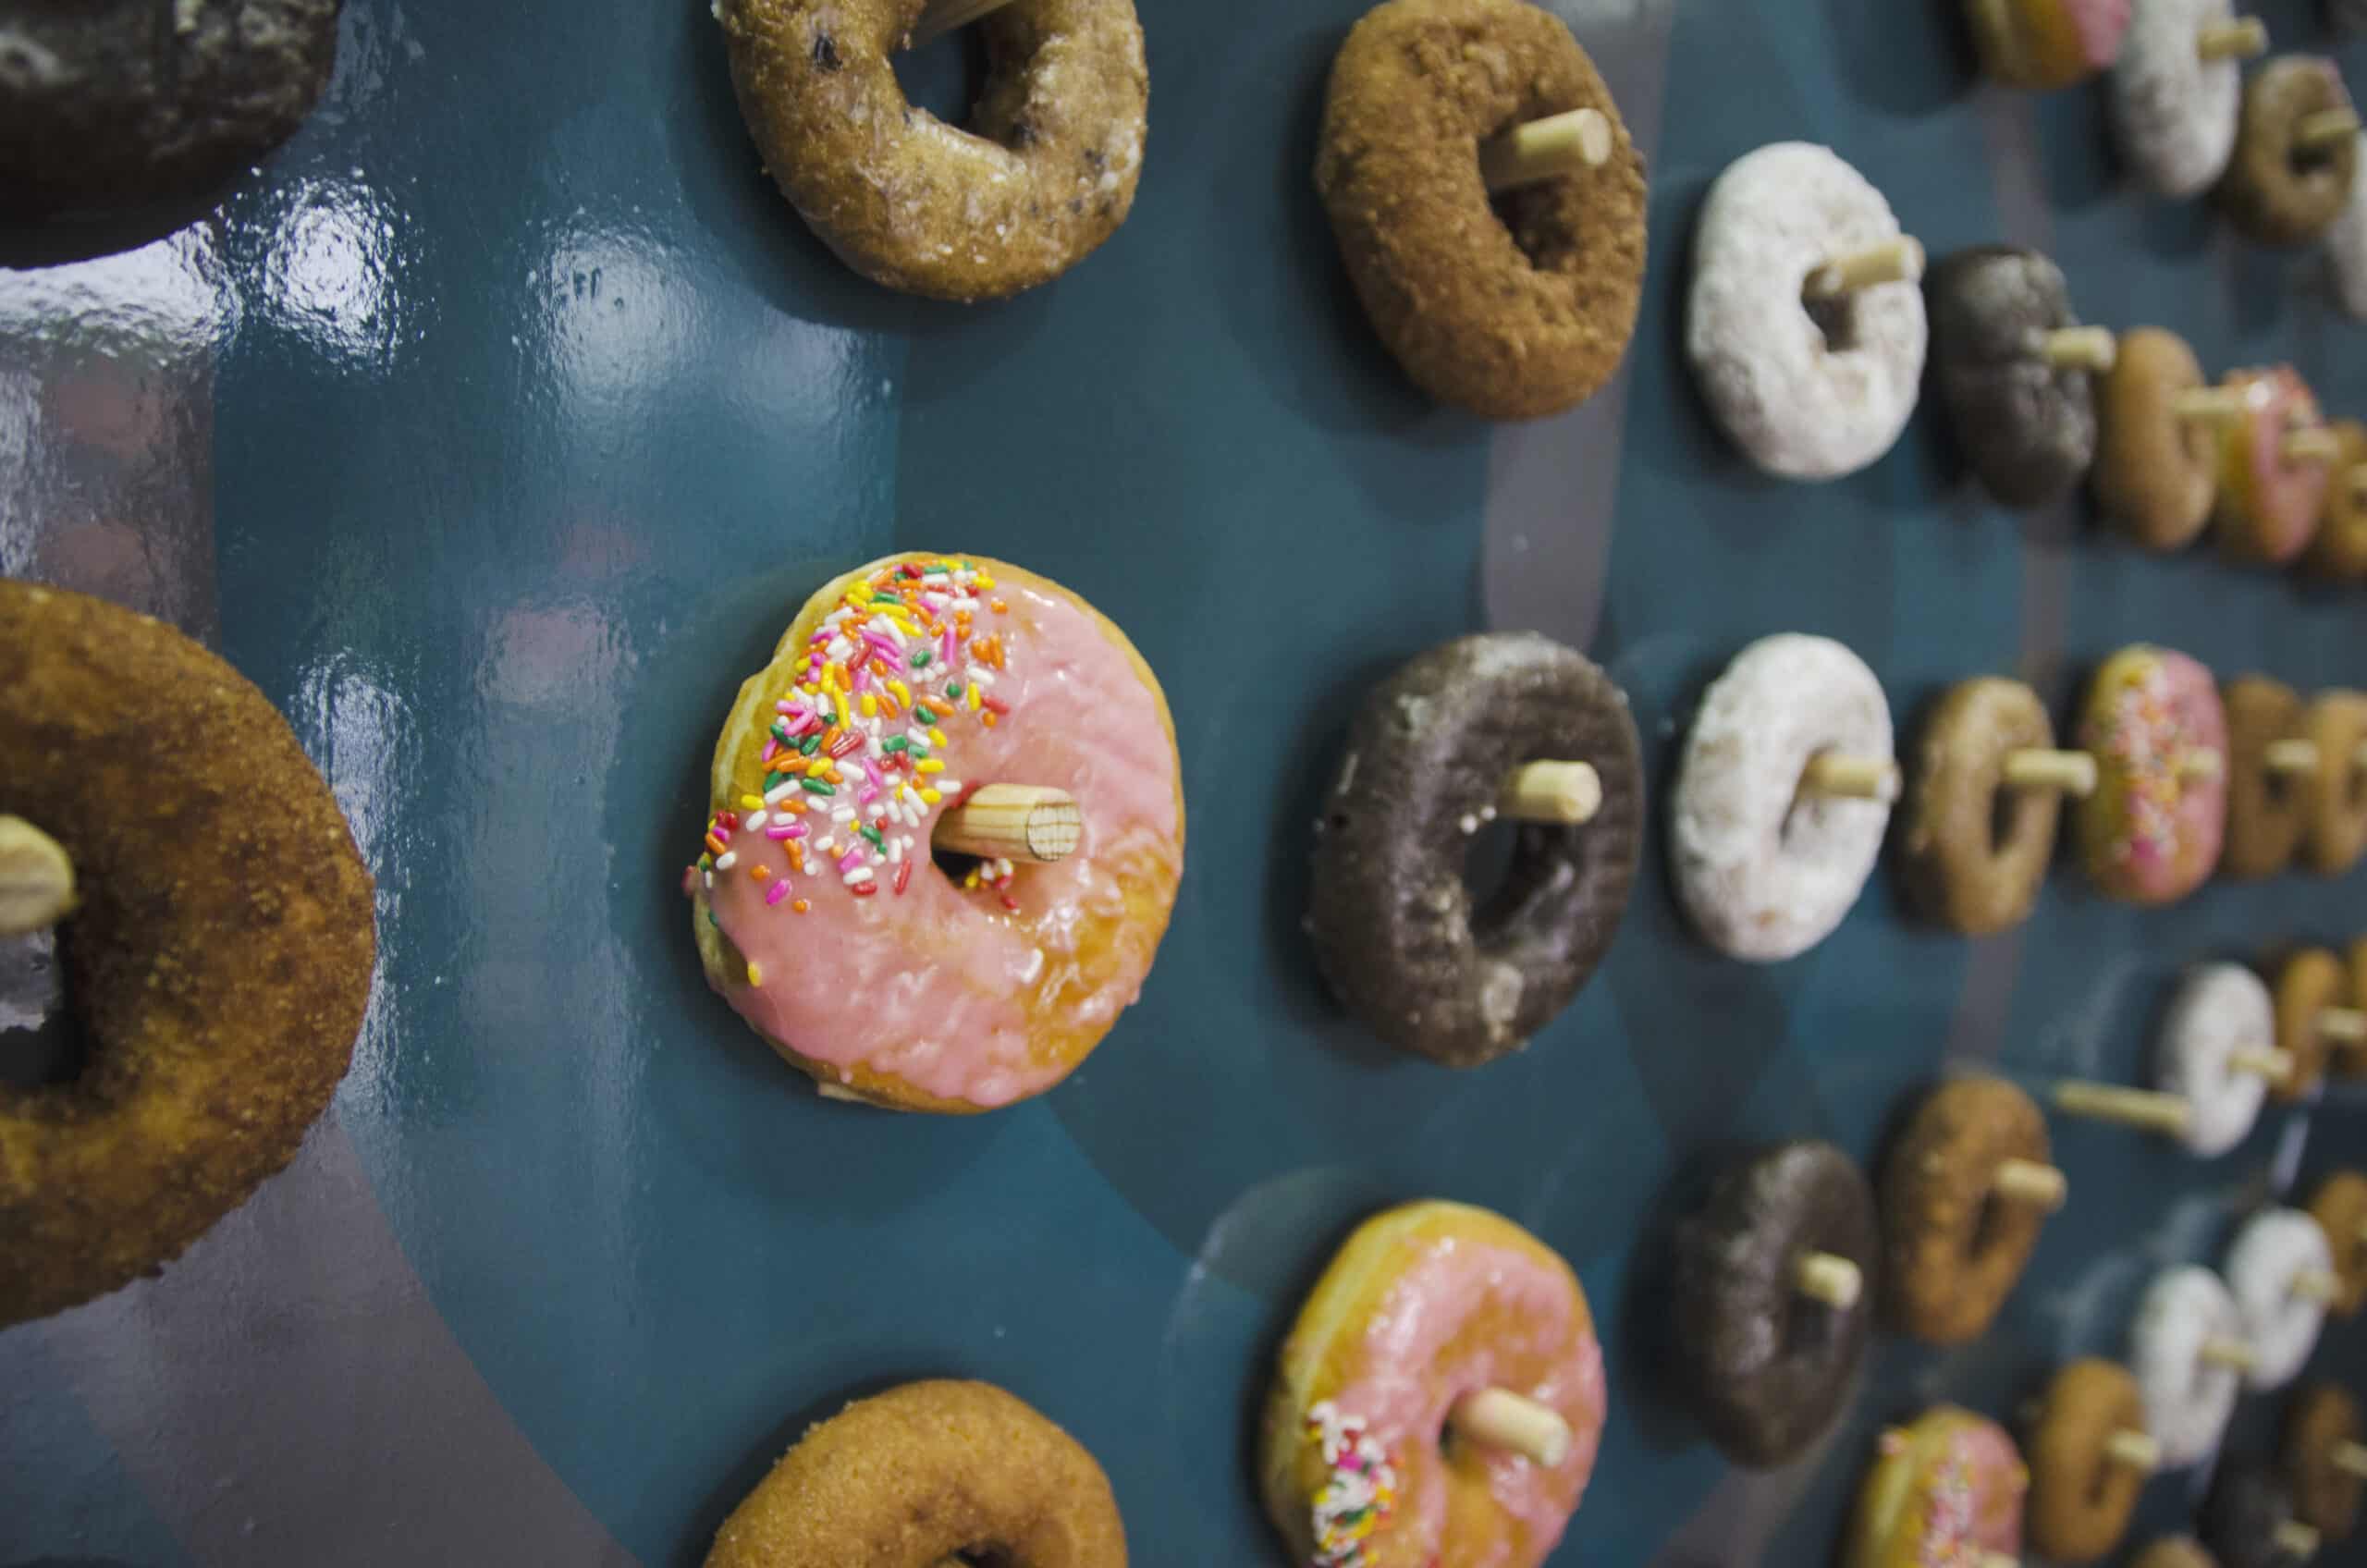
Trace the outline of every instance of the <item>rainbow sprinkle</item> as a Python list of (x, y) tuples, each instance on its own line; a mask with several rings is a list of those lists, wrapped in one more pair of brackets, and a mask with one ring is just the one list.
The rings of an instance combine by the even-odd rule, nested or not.
[[(947, 776), (947, 758), (959, 741), (947, 727), (970, 722), (990, 729), (1012, 708), (990, 692), (1007, 668), (1003, 638), (978, 627), (981, 613), (1005, 614), (992, 577), (968, 561), (942, 558), (892, 563), (849, 589), (812, 633), (800, 679), (776, 700), (761, 755), (762, 786), (709, 817), (696, 870), (705, 891), (741, 865), (733, 839), (745, 832), (781, 846), (789, 865), (779, 873), (760, 864), (747, 867), (767, 907), (803, 915), (812, 906), (791, 888), (800, 877), (818, 888), (835, 885), (855, 899), (906, 891), (914, 862), (931, 854), (921, 832), (931, 809), (962, 794), (963, 781)], [(1016, 912), (1011, 863), (1000, 860), (974, 869), (963, 886), (996, 892), (1006, 909)]]
[(1316, 1548), (1311, 1568), (1366, 1568), (1367, 1544), (1389, 1518), (1396, 1497), (1397, 1477), (1384, 1449), (1370, 1437), (1363, 1418), (1343, 1413), (1328, 1399), (1309, 1408), (1305, 1421), (1308, 1437), (1318, 1444), (1328, 1474), (1311, 1506)]

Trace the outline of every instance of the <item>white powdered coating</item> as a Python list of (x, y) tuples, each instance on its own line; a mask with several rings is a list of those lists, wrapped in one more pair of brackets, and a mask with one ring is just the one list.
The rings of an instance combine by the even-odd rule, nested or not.
[(1831, 479), (1866, 467), (1892, 447), (1915, 407), (1928, 341), (1923, 295), (1918, 283), (1892, 283), (1858, 290), (1843, 307), (1849, 347), (1834, 350), (1802, 302), (1808, 275), (1831, 260), (1899, 238), (1900, 227), (1883, 195), (1830, 149), (1799, 141), (1763, 146), (1731, 164), (1711, 188), (1699, 223), (1686, 326), (1687, 352), (1703, 398), (1730, 437), (1760, 468), (1794, 479)]
[(2131, 1370), (2140, 1389), (2149, 1431), (2160, 1447), (2164, 1466), (2187, 1466), (2205, 1458), (2215, 1445), (2237, 1402), (2240, 1380), (2236, 1372), (2202, 1360), (2204, 1341), (2215, 1338), (2242, 1339), (2243, 1320), (2226, 1287), (2207, 1268), (2182, 1266), (2163, 1271), (2147, 1290), (2131, 1329)]
[(2159, 1088), (2187, 1099), (2191, 1109), (2184, 1142), (2196, 1153), (2206, 1158), (2220, 1156), (2242, 1141), (2255, 1123), (2266, 1093), (2266, 1081), (2260, 1073), (2234, 1071), (2229, 1059), (2239, 1050), (2270, 1050), (2275, 1046), (2274, 1003), (2267, 986), (2249, 969), (2237, 963), (2212, 963), (2190, 971), (2170, 1005), (2156, 1050), (2155, 1078)]
[[(2348, 200), (2323, 239), (2333, 295), (2342, 310), (2355, 319), (2367, 320), (2367, 177), (2354, 180)], [(2367, 167), (2367, 133), (2361, 133), (2358, 154)]]
[(2218, 180), (2229, 160), (2237, 139), (2241, 98), (2239, 62), (2232, 58), (2206, 61), (2199, 54), (2199, 37), (2205, 28), (2234, 20), (2230, 0), (2134, 0), (2130, 21), (2110, 79), (2112, 116), (2120, 154), (2142, 185), (2158, 194), (2182, 199), (2199, 195)]
[(2278, 1388), (2297, 1376), (2315, 1347), (2324, 1315), (2324, 1305), (2293, 1290), (2297, 1278), (2309, 1273), (2332, 1274), (2332, 1252), (2321, 1225), (2309, 1214), (2294, 1208), (2272, 1207), (2258, 1213), (2242, 1227), (2230, 1246), (2224, 1269), (2257, 1361), (2244, 1379), (2255, 1390)]
[(1810, 759), (1821, 753), (1889, 760), (1895, 753), (1887, 700), (1876, 677), (1850, 649), (1827, 638), (1778, 633), (1747, 646), (1709, 689), (1687, 738), (1673, 803), (1672, 854), (1680, 899), (1706, 940), (1731, 956), (1767, 962), (1795, 956), (1826, 937), (1849, 912), (1876, 861), (1891, 810), (1885, 802), (1800, 796), (1799, 784)]

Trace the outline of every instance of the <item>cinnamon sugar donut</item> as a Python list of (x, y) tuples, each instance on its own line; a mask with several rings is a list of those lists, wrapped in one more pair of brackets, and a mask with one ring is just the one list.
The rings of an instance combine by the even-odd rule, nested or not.
[(2316, 1383), (2299, 1391), (2287, 1407), (2283, 1427), (2282, 1463), (2292, 1490), (2296, 1516), (2333, 1542), (2347, 1538), (2355, 1529), (2366, 1479), (2340, 1461), (2346, 1444), (2355, 1447), (2367, 1433), (2357, 1401), (2342, 1388), (2331, 1383)]
[(2325, 876), (2345, 873), (2367, 852), (2367, 694), (2347, 689), (2322, 692), (2311, 703), (2306, 717), (2308, 737), (2317, 748), (2318, 766), (2308, 782), (2308, 817), (2300, 857), (2305, 867)]
[(2347, 1319), (2367, 1305), (2367, 1175), (2342, 1170), (2324, 1178), (2306, 1207), (2326, 1235), (2337, 1281), (2337, 1292), (2327, 1307), (2332, 1315)]
[(2147, 1434), (2144, 1404), (2135, 1379), (2126, 1369), (2100, 1358), (2085, 1357), (2063, 1366), (2047, 1387), (2027, 1451), (2032, 1481), (2025, 1524), (2031, 1547), (2050, 1559), (2068, 1565), (2093, 1562), (2113, 1550), (2125, 1534), (2150, 1472), (2114, 1459), (2111, 1442), (2120, 1433)]
[(2324, 1076), (2332, 1043), (2321, 1026), (2321, 1016), (2327, 1009), (2348, 1004), (2348, 975), (2340, 960), (2330, 950), (2308, 947), (2290, 953), (2279, 967), (2274, 988), (2276, 1047), (2288, 1055), (2293, 1065), (2282, 1081), (2271, 1086), (2271, 1092), (2280, 1102), (2290, 1103), (2307, 1096)]
[(2100, 442), (2091, 484), (2101, 508), (2117, 532), (2147, 548), (2172, 552), (2191, 544), (2210, 520), (2219, 483), (2220, 437), (2208, 422), (2180, 417), (2177, 399), (2208, 385), (2199, 363), (2182, 337), (2159, 327), (2138, 327), (2118, 336), (2114, 366), (2103, 379), (2099, 398)]
[(2289, 55), (2269, 60), (2246, 83), (2236, 148), (2217, 191), (2232, 221), (2249, 237), (2266, 245), (2296, 246), (2319, 237), (2335, 222), (2349, 195), (2357, 166), (2359, 139), (2354, 136), (2320, 149), (2303, 149), (2296, 137), (2312, 115), (2351, 108), (2337, 63), (2320, 56)]
[(2367, 424), (2353, 419), (2330, 420), (2325, 427), (2336, 441), (2341, 455), (2329, 469), (2319, 527), (2303, 558), (2303, 567), (2313, 575), (2330, 581), (2350, 583), (2367, 582)]
[(1952, 1345), (1974, 1340), (1986, 1330), (2025, 1268), (2044, 1220), (2043, 1207), (2010, 1199), (1995, 1188), (1999, 1168), (2010, 1159), (2043, 1165), (2051, 1158), (2044, 1117), (2029, 1096), (2001, 1078), (1966, 1077), (1944, 1084), (1923, 1100), (1884, 1162), (1880, 1206), (1884, 1233), (1883, 1285), (1892, 1316), (1905, 1331), (1931, 1344)]
[(1904, 884), (1921, 913), (1957, 932), (1977, 936), (2003, 931), (2030, 917), (2054, 851), (2062, 796), (2055, 790), (2012, 790), (2004, 779), (2006, 759), (2018, 751), (2053, 749), (2054, 727), (2035, 692), (2017, 681), (1979, 677), (1951, 689), (1920, 731), (1907, 802), (1902, 866)]
[(2246, 675), (2227, 683), (2221, 692), (2228, 730), (2226, 829), (2219, 870), (2223, 876), (2253, 879), (2284, 871), (2297, 851), (2306, 825), (2307, 785), (2300, 778), (2271, 766), (2271, 749), (2278, 743), (2307, 740), (2302, 700), (2290, 687), (2261, 675)]

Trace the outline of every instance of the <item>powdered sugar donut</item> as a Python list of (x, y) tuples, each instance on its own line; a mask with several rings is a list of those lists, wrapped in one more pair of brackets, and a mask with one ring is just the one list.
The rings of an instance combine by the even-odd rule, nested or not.
[(2241, 101), (2240, 67), (2233, 55), (2206, 58), (2198, 43), (2207, 30), (2234, 23), (2230, 0), (2135, 0), (2128, 29), (2110, 77), (2112, 121), (2122, 157), (2140, 183), (2157, 194), (2182, 200), (2201, 194), (2223, 174), (2235, 145)]
[(2241, 1342), (2244, 1320), (2226, 1286), (2207, 1268), (2192, 1265), (2171, 1268), (2155, 1278), (2142, 1300), (2131, 1331), (2131, 1368), (2140, 1386), (2152, 1434), (2159, 1444), (2163, 1466), (2187, 1466), (2205, 1457), (2217, 1442), (2236, 1403), (2241, 1380), (2238, 1372), (2206, 1356), (2206, 1345)]
[(2242, 1141), (2255, 1123), (2266, 1094), (2266, 1077), (2236, 1065), (2238, 1053), (2269, 1051), (2275, 1044), (2275, 1011), (2267, 986), (2251, 970), (2236, 963), (2210, 963), (2190, 970), (2172, 1000), (2157, 1047), (2156, 1078), (2159, 1088), (2184, 1097), (2192, 1108), (2184, 1136), (2189, 1148), (2208, 1158), (2226, 1153)]
[[(2367, 320), (2367, 180), (2354, 181), (2347, 201), (2324, 237), (2324, 244), (2333, 295), (2341, 309), (2353, 318)], [(2367, 133), (2362, 133), (2356, 156), (2360, 166), (2367, 166)]]
[(1893, 731), (1886, 699), (1877, 678), (1852, 651), (1829, 638), (1778, 633), (1748, 645), (1708, 690), (1686, 743), (1673, 806), (1672, 853), (1680, 898), (1698, 928), (1712, 945), (1735, 957), (1766, 962), (1796, 956), (1827, 937), (1846, 916), (1875, 864), (1889, 816), (1889, 800), (1838, 798), (1802, 791), (1810, 763), (1823, 753), (1886, 761), (1893, 756)]
[(2315, 1346), (2324, 1316), (2324, 1293), (2334, 1277), (2332, 1254), (2324, 1231), (2312, 1216), (2300, 1209), (2274, 1207), (2262, 1210), (2244, 1224), (2230, 1245), (2225, 1267), (2226, 1280), (2243, 1319), (2246, 1338), (2256, 1359), (2244, 1377), (2253, 1390), (2275, 1389), (2297, 1376)]
[(1916, 404), (1928, 339), (1922, 295), (1913, 279), (1858, 288), (1810, 309), (1803, 293), (1811, 274), (1834, 261), (1901, 239), (1899, 223), (1881, 193), (1831, 150), (1807, 142), (1782, 142), (1761, 147), (1730, 165), (1711, 189), (1699, 224), (1687, 318), (1687, 351), (1703, 398), (1726, 434), (1758, 467), (1784, 477), (1821, 480), (1852, 472), (1878, 459), (1894, 445)]

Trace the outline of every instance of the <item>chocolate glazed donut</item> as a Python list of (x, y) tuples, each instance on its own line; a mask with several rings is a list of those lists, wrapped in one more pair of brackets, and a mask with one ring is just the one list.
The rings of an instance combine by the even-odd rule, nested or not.
[[(1533, 632), (1466, 636), (1419, 655), (1369, 693), (1351, 730), (1345, 756), (1318, 827), (1308, 926), (1322, 974), (1343, 1004), (1389, 1043), (1453, 1066), (1474, 1066), (1520, 1047), (1564, 1007), (1590, 975), (1611, 943), (1637, 869), (1644, 810), (1637, 735), (1624, 693), (1592, 662)], [(1490, 901), (1476, 911), (1462, 871), (1470, 835), (1492, 815), (1507, 778), (1525, 763), (1551, 759), (1588, 762), (1600, 777), (1601, 802), (1594, 816), (1577, 827), (1521, 824), (1510, 872)]]
[(2224, 1568), (2295, 1568), (2306, 1559), (2287, 1549), (2279, 1537), (2280, 1528), (2294, 1520), (2291, 1494), (2283, 1481), (2259, 1461), (2244, 1460), (2221, 1464), (2197, 1520), (2202, 1536)]
[(1852, 1261), (1869, 1280), (1876, 1265), (1877, 1233), (1872, 1194), (1863, 1175), (1841, 1150), (1821, 1142), (1797, 1142), (1769, 1147), (1722, 1173), (1703, 1207), (1676, 1228), (1674, 1307), (1678, 1365), (1691, 1404), (1716, 1444), (1738, 1465), (1765, 1469), (1786, 1463), (1814, 1442), (1840, 1412), (1868, 1337), (1873, 1292), (1844, 1309), (1802, 1295), (1794, 1281), (1798, 1258), (1818, 1252)]
[(2006, 506), (2035, 507), (2069, 492), (2088, 472), (2096, 455), (2099, 424), (2088, 371), (2054, 365), (2038, 350), (2047, 334), (2077, 325), (2063, 274), (2052, 261), (2035, 251), (1992, 245), (1962, 250), (1938, 262), (1927, 277), (1934, 374), (1960, 448), (1985, 488)]

